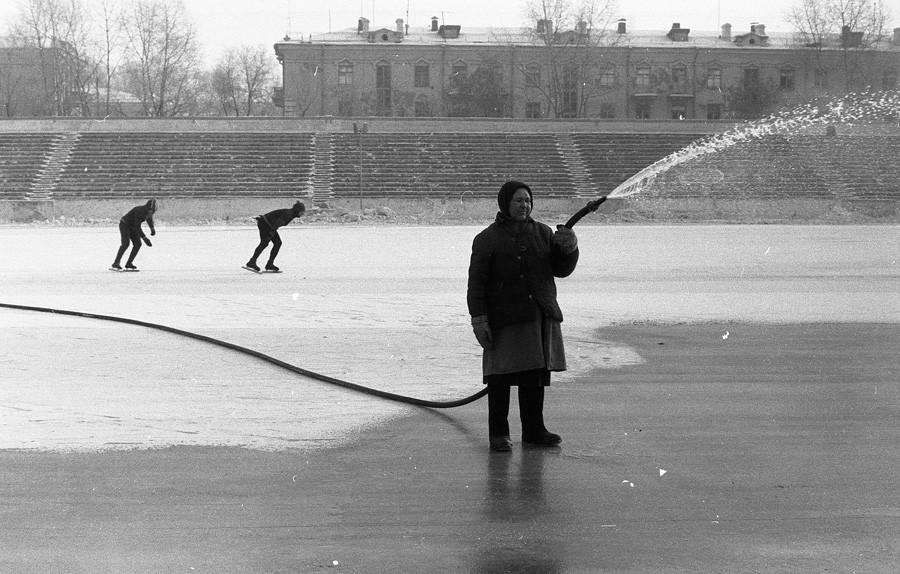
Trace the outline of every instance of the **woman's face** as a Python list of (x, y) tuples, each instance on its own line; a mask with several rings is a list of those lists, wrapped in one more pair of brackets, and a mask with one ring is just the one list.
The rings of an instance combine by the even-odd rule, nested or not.
[(527, 189), (523, 188), (519, 188), (513, 195), (510, 201), (509, 208), (510, 217), (516, 221), (525, 221), (531, 213), (531, 198)]

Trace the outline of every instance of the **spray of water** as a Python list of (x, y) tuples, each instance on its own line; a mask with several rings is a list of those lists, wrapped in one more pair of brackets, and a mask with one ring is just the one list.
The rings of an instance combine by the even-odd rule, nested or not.
[(758, 140), (771, 135), (797, 133), (814, 126), (864, 124), (878, 122), (900, 122), (900, 92), (895, 91), (852, 93), (837, 99), (825, 101), (813, 101), (798, 107), (787, 109), (758, 120), (752, 121), (722, 133), (699, 140), (651, 164), (616, 187), (607, 197), (625, 197), (639, 193), (649, 186), (658, 175), (679, 164), (746, 142)]

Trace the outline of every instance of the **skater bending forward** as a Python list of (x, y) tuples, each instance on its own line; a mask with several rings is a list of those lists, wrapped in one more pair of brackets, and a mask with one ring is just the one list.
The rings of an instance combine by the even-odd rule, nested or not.
[(277, 229), (291, 222), (294, 218), (302, 216), (305, 212), (305, 205), (298, 200), (292, 208), (278, 209), (256, 217), (260, 238), (259, 243), (245, 267), (251, 270), (259, 272), (260, 268), (257, 264), (257, 259), (271, 241), (272, 246), (265, 269), (271, 272), (280, 272), (279, 268), (275, 264), (275, 259), (280, 250), (282, 242)]
[(137, 271), (134, 260), (141, 248), (141, 240), (148, 246), (152, 246), (151, 242), (144, 233), (142, 229), (142, 223), (146, 221), (151, 231), (151, 235), (155, 235), (155, 228), (153, 218), (157, 205), (155, 199), (149, 199), (146, 204), (135, 207), (129, 211), (120, 219), (119, 227), (121, 242), (114, 261), (111, 267), (115, 270), (122, 270), (120, 263), (123, 255), (131, 242), (132, 248), (124, 268)]

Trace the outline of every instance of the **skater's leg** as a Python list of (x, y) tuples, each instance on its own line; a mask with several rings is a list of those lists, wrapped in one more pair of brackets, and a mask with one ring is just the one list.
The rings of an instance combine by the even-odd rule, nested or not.
[(120, 221), (119, 225), (120, 235), (120, 246), (118, 250), (112, 266), (119, 269), (122, 256), (129, 246), (130, 240), (130, 233), (128, 227), (125, 223)]
[(276, 230), (271, 236), (272, 247), (266, 267), (268, 269), (277, 269), (274, 263), (276, 257), (280, 250), (282, 244), (282, 240)]
[(263, 251), (269, 244), (271, 235), (271, 231), (267, 224), (262, 220), (258, 218), (257, 223), (260, 237), (260, 241), (255, 249), (251, 258), (247, 263), (247, 266), (253, 268), (258, 269), (256, 261)]
[(125, 266), (126, 268), (130, 268), (134, 267), (133, 262), (141, 248), (141, 240), (140, 236), (136, 233), (132, 233), (131, 238), (132, 248)]

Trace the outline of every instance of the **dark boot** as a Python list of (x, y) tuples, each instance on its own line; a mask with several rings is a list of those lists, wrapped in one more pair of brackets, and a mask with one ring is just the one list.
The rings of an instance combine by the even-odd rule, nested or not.
[(491, 450), (502, 452), (510, 452), (512, 444), (510, 438), (510, 434), (508, 420), (508, 416), (510, 392), (510, 387), (505, 385), (488, 385), (489, 432), (490, 444)]
[(543, 416), (543, 407), (545, 390), (544, 386), (520, 386), (519, 391), (520, 417), (522, 425), (522, 438), (524, 443), (539, 446), (555, 446), (561, 442), (561, 437), (557, 434), (550, 432), (545, 428)]

